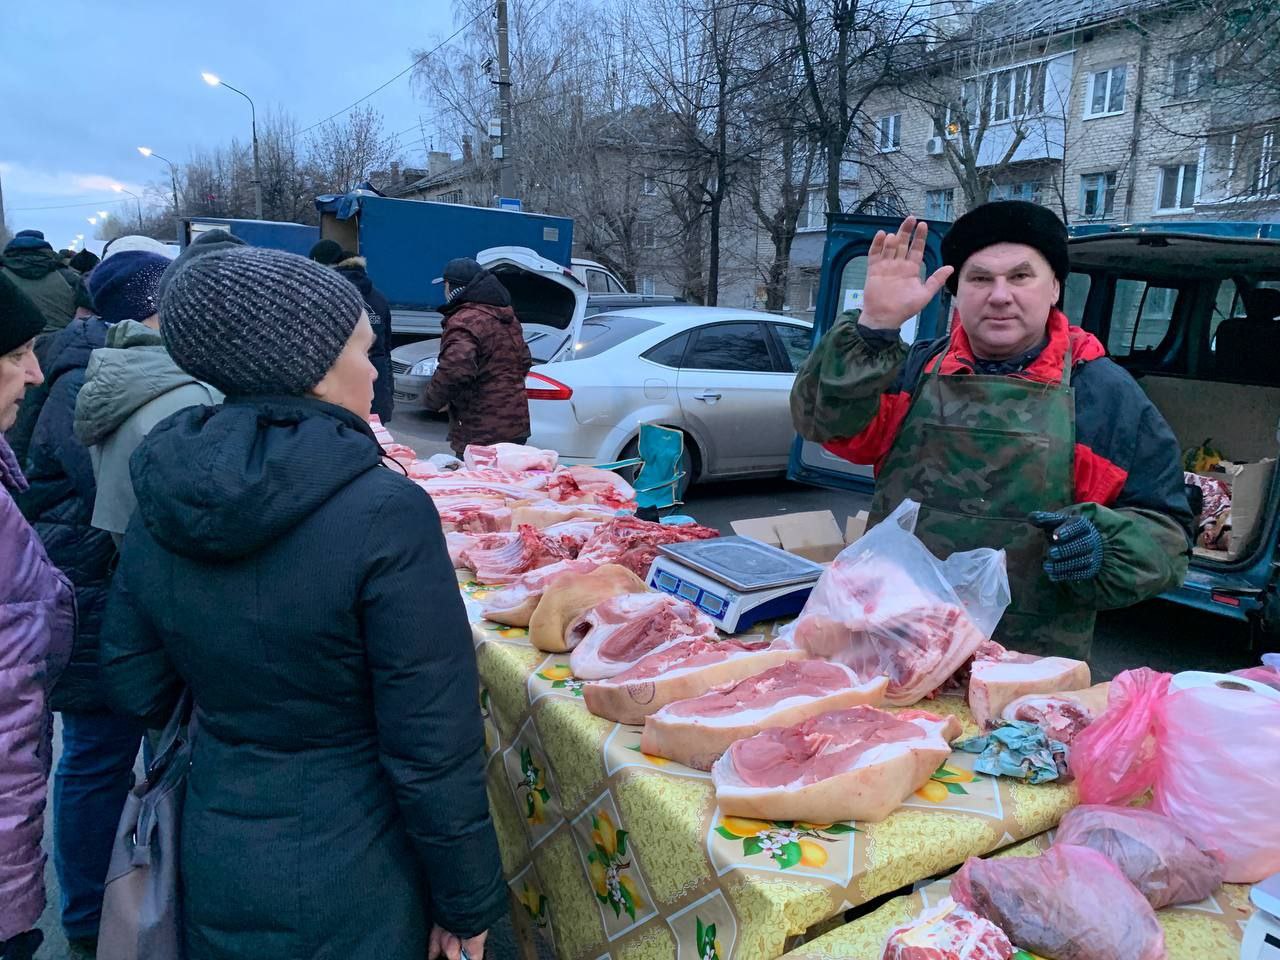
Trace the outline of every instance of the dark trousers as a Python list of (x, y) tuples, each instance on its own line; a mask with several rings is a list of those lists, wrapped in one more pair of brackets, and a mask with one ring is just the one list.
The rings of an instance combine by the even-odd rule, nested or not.
[(144, 730), (138, 722), (106, 713), (63, 713), (63, 749), (53, 782), (54, 822), (54, 864), (61, 889), (61, 918), (68, 939), (97, 938), (106, 875), (119, 819), (133, 781), (132, 773)]

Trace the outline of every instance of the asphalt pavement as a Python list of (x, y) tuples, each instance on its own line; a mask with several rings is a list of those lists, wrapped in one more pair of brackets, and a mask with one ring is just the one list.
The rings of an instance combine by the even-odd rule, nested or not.
[[(1141, 666), (1172, 672), (1190, 669), (1226, 671), (1256, 664), (1258, 656), (1248, 650), (1248, 630), (1241, 624), (1156, 599), (1126, 610), (1100, 614), (1090, 663), (1096, 680), (1108, 679), (1123, 670)], [(810, 487), (775, 478), (697, 485), (690, 489), (681, 511), (728, 534), (731, 520), (830, 509), (842, 530), (847, 517), (869, 506), (869, 495)], [(415, 448), (421, 456), (450, 451), (444, 436), (448, 426), (442, 418), (421, 414), (399, 413), (388, 427), (396, 439)], [(67, 960), (72, 957), (57, 921), (58, 888), (51, 861), (46, 873), (50, 905), (39, 923), (48, 938), (38, 957), (42, 960)], [(493, 930), (486, 956), (492, 960), (514, 960), (518, 957), (509, 921), (505, 921)], [(51, 836), (51, 825), (46, 818), (46, 850)], [(55, 741), (55, 763), (60, 751), (60, 735)]]

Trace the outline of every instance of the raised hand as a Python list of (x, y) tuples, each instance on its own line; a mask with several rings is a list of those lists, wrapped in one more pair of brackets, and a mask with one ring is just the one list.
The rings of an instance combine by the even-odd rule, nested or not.
[(954, 270), (949, 266), (941, 267), (925, 280), (920, 279), (928, 228), (925, 222), (909, 216), (894, 235), (879, 230), (871, 243), (860, 324), (875, 329), (898, 330), (911, 317), (919, 313), (941, 289)]

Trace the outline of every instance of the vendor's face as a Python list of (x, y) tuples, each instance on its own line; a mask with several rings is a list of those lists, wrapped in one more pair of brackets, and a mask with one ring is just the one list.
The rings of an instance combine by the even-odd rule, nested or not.
[(373, 397), (373, 386), (378, 374), (368, 355), (376, 339), (366, 313), (362, 311), (359, 321), (337, 360), (323, 379), (310, 392), (317, 398), (344, 408), (366, 419), (370, 416)]
[(999, 243), (983, 249), (969, 257), (961, 267), (955, 303), (962, 324), (975, 352), (984, 359), (998, 360), (1014, 357), (1043, 341), (1050, 311), (1059, 299), (1060, 285), (1046, 259), (1034, 248), (1023, 244)]
[(34, 339), (0, 357), (0, 432), (8, 431), (14, 425), (27, 388), (40, 385), (44, 379), (34, 352)]

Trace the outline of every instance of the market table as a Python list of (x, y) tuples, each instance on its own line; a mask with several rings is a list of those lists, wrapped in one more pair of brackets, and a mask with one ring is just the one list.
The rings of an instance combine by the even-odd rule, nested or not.
[[(1053, 784), (1037, 786), (973, 773), (973, 755), (955, 753), (929, 783), (888, 819), (878, 824), (772, 823), (721, 816), (710, 775), (639, 752), (640, 728), (600, 719), (587, 712), (567, 655), (548, 655), (532, 647), (525, 631), (482, 620), (478, 602), (490, 590), (459, 573), (459, 583), (471, 617), (482, 686), (489, 794), (504, 868), (517, 908), (516, 921), (551, 943), (564, 960), (713, 960), (774, 960), (816, 925), (841, 916), (844, 910), (1053, 827), (1076, 802), (1074, 788)], [(967, 735), (977, 732), (962, 698), (938, 698), (925, 706), (963, 720)], [(752, 628), (757, 635), (772, 636), (779, 625)]]
[[(1224, 884), (1215, 895), (1199, 903), (1167, 908), (1156, 912), (1164, 931), (1168, 960), (1238, 960), (1245, 926), (1253, 911), (1248, 885)], [(831, 931), (784, 956), (783, 960), (881, 960), (883, 945), (889, 933), (949, 895), (950, 879), (943, 879), (928, 885), (909, 895), (895, 898), (869, 914)], [(1042, 835), (1000, 853), (995, 856), (1036, 856), (1049, 846), (1051, 835)]]

